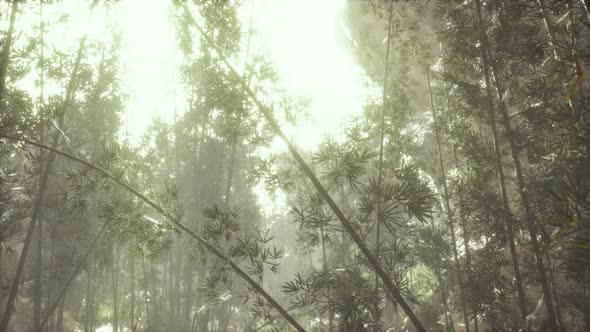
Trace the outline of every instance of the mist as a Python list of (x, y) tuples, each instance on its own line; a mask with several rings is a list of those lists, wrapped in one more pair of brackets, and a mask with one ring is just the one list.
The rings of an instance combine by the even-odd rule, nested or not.
[(589, 62), (590, 5), (587, 0), (491, 1), (294, 0), (160, 1), (0, 1), (0, 332), (97, 331), (101, 332), (156, 331), (226, 332), (231, 331), (446, 331), (590, 331), (590, 154)]

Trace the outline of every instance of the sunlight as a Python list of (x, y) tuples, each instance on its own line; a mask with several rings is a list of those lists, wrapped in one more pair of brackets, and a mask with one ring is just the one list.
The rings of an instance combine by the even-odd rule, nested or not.
[[(304, 110), (309, 117), (301, 118), (295, 126), (283, 123), (284, 130), (303, 150), (312, 151), (316, 149), (325, 135), (336, 135), (351, 116), (361, 114), (366, 95), (368, 79), (354, 59), (349, 46), (350, 33), (342, 21), (340, 16), (346, 4), (346, 0), (326, 0), (322, 1), (304, 0), (275, 1), (271, 0), (251, 0), (254, 35), (252, 39), (255, 47), (270, 58), (279, 75), (279, 79), (285, 90), (295, 95), (312, 99), (309, 108)], [(272, 198), (261, 183), (253, 189), (265, 215), (270, 216), (286, 209), (285, 195), (279, 190)], [(286, 145), (277, 137), (269, 149), (260, 149), (259, 154), (286, 152)], [(241, 20), (246, 25), (250, 18), (244, 15)]]
[(183, 113), (186, 106), (186, 98), (180, 82), (178, 71), (181, 59), (176, 38), (176, 29), (173, 22), (172, 12), (173, 6), (170, 1), (156, 1), (126, 0), (119, 3), (115, 6), (114, 10), (120, 30), (122, 40), (121, 59), (121, 75), (123, 86), (128, 95), (127, 108), (124, 120), (126, 133), (131, 141), (136, 143), (150, 125), (155, 117), (169, 123), (174, 121), (174, 116)]
[[(368, 79), (356, 62), (348, 44), (350, 33), (343, 24), (340, 16), (346, 4), (346, 0), (293, 0), (285, 1), (263, 0), (255, 0), (254, 20), (256, 35), (254, 39), (259, 49), (269, 56), (279, 74), (279, 78), (286, 90), (295, 95), (311, 98), (311, 105), (306, 111), (311, 117), (298, 123), (293, 129), (286, 126), (285, 130), (302, 149), (313, 150), (320, 144), (323, 135), (335, 133), (351, 115), (361, 114), (366, 95), (366, 83)], [(285, 149), (283, 144), (277, 142), (272, 149), (276, 151)]]
[[(241, 18), (244, 32), (248, 27), (252, 7), (254, 35), (252, 39), (253, 49), (269, 57), (278, 73), (281, 86), (295, 96), (311, 98), (311, 106), (305, 111), (311, 117), (302, 120), (294, 127), (285, 125), (285, 130), (303, 149), (312, 150), (316, 148), (324, 135), (335, 133), (351, 115), (360, 114), (366, 97), (366, 77), (362, 69), (357, 65), (347, 44), (349, 33), (342, 23), (340, 15), (347, 1), (342, 0), (328, 0), (324, 1), (302, 0), (293, 1), (251, 0), (245, 2)], [(173, 122), (175, 110), (179, 115), (185, 110), (186, 96), (177, 75), (181, 57), (176, 40), (171, 3), (164, 1), (125, 0), (116, 5), (114, 9), (122, 37), (121, 63), (121, 77), (129, 95), (125, 121), (128, 133), (132, 141), (141, 137), (155, 116), (166, 122)], [(286, 150), (282, 143), (276, 142), (271, 149), (276, 152)]]
[[(244, 33), (252, 21), (252, 50), (269, 58), (278, 73), (280, 88), (288, 91), (290, 96), (310, 98), (310, 106), (304, 110), (306, 117), (300, 117), (296, 125), (282, 123), (283, 129), (304, 151), (314, 151), (326, 135), (341, 135), (343, 126), (351, 116), (361, 114), (371, 83), (356, 61), (350, 47), (350, 32), (340, 17), (346, 4), (346, 0), (292, 0), (279, 2), (272, 0), (250, 0), (244, 2), (240, 17)], [(138, 144), (155, 118), (170, 124), (186, 110), (187, 97), (179, 77), (179, 68), (182, 60), (176, 37), (177, 33), (173, 15), (173, 5), (166, 1), (123, 0), (106, 9), (99, 5), (91, 15), (87, 3), (73, 0), (63, 2), (62, 8), (47, 6), (48, 17), (52, 11), (70, 13), (67, 22), (50, 31), (46, 38), (49, 42), (74, 52), (85, 30), (91, 40), (112, 39), (109, 28), (116, 32), (121, 39), (119, 77), (127, 98), (120, 137), (129, 139), (131, 144)], [(284, 208), (282, 194), (272, 199), (261, 185), (254, 188), (266, 215), (270, 215)], [(260, 150), (259, 154), (286, 152), (286, 147), (282, 141), (276, 138), (270, 147)], [(38, 92), (32, 79), (22, 83), (30, 91)], [(48, 86), (46, 90), (62, 90), (62, 86)], [(86, 54), (91, 58), (98, 60), (97, 54)], [(31, 15), (30, 22), (34, 22), (35, 17)]]
[[(327, 0), (323, 1), (305, 0), (276, 1), (272, 0), (251, 0), (245, 2), (241, 15), (242, 30), (246, 31), (251, 20), (253, 26), (252, 49), (269, 57), (278, 73), (281, 87), (294, 96), (311, 98), (310, 108), (304, 110), (308, 117), (300, 119), (296, 126), (283, 123), (284, 130), (303, 150), (314, 151), (325, 135), (336, 135), (351, 116), (361, 114), (367, 93), (368, 79), (356, 62), (349, 46), (350, 33), (340, 18), (346, 0)], [(181, 55), (176, 42), (171, 5), (167, 2), (155, 1), (125, 0), (115, 7), (123, 43), (121, 54), (123, 84), (129, 95), (125, 117), (125, 133), (132, 143), (136, 143), (155, 117), (169, 123), (173, 121), (175, 112), (180, 115), (184, 110), (187, 101), (178, 74)], [(272, 199), (261, 185), (254, 189), (266, 215), (270, 215), (284, 208), (284, 197), (280, 193)], [(277, 138), (267, 151), (275, 153), (285, 152), (287, 147)]]
[(590, 331), (587, 263), (590, 252), (582, 252), (590, 239), (590, 188), (586, 101), (589, 88), (587, 57), (590, 10), (583, 0), (563, 7), (561, 0), (530, 1), (530, 7), (511, 0), (475, 0), (463, 5), (441, 6), (434, 1), (356, 0), (88, 0), (32, 1), (0, 1), (0, 321), (0, 331), (136, 331), (369, 330), (503, 330)]

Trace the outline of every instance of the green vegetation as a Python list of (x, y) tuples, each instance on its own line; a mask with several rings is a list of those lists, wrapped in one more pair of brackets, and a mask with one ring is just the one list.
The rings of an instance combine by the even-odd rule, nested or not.
[[(513, 0), (423, 1), (359, 0), (294, 3), (310, 10), (307, 32), (321, 34), (330, 29), (313, 18), (311, 10), (336, 11), (342, 57), (351, 56), (363, 73), (365, 88), (344, 92), (343, 77), (332, 77), (333, 85), (311, 97), (291, 90), (281, 74), (290, 73), (267, 52), (278, 44), (260, 45), (264, 33), (272, 34), (273, 26), (257, 25), (275, 4), (266, 0), (139, 2), (12, 1), (0, 2), (0, 332), (17, 331), (476, 331), (590, 331), (590, 63), (590, 4), (585, 0)], [(128, 69), (143, 42), (128, 36), (137, 27), (144, 27), (145, 55), (164, 54), (167, 64), (154, 61), (138, 76)], [(344, 100), (361, 99), (362, 108), (352, 115), (337, 106), (319, 111), (313, 101), (332, 89)], [(297, 141), (311, 116), (338, 132), (326, 132), (318, 146)], [(310, 43), (305, 52), (317, 78), (338, 71), (316, 69), (323, 45)], [(156, 101), (160, 118), (152, 118), (152, 109), (143, 110), (143, 120), (132, 109)], [(164, 51), (167, 28), (172, 29), (174, 51)], [(292, 54), (293, 66), (301, 72), (301, 59)], [(151, 121), (146, 131), (134, 122)], [(167, 78), (157, 73), (174, 68)]]

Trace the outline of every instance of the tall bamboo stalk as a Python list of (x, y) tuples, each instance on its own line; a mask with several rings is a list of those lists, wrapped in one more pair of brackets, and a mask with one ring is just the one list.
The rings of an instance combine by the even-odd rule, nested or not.
[(92, 301), (92, 297), (93, 283), (92, 285), (94, 271), (93, 270), (93, 258), (89, 257), (86, 261), (87, 271), (87, 275), (86, 296), (85, 303), (84, 328), (84, 332), (90, 332), (91, 320)]
[(583, 7), (586, 14), (589, 22), (590, 22), (590, 2), (587, 0), (579, 0), (581, 4), (582, 8)]
[(145, 260), (145, 256), (142, 251), (141, 258), (141, 264), (143, 277), (142, 284), (145, 294), (144, 298), (145, 312), (145, 324), (143, 327), (145, 330), (149, 329), (152, 319), (150, 309), (150, 297), (154, 296), (153, 292), (150, 292), (150, 289), (148, 285), (148, 275)]
[(462, 315), (464, 320), (466, 332), (470, 332), (469, 316), (467, 310), (466, 300), (463, 286), (463, 279), (461, 271), (456, 239), (454, 224), (451, 211), (449, 196), (443, 157), (437, 120), (431, 86), (430, 76), (428, 67), (426, 67), (426, 71), (429, 93), (436, 141), (438, 154), (439, 167), (443, 184), (443, 189), (445, 208), (450, 229), (453, 253), (455, 269), (455, 274), (459, 289)]
[[(472, 279), (471, 260), (471, 250), (469, 246), (470, 241), (470, 237), (465, 216), (465, 208), (464, 199), (462, 191), (459, 191), (458, 196), (460, 213), (459, 216), (459, 220), (463, 235), (463, 245), (465, 253), (465, 261), (468, 271), (467, 278), (470, 283)], [(447, 116), (449, 123), (453, 123), (455, 119), (451, 108), (450, 95), (449, 90), (446, 79), (444, 82), (445, 97), (447, 112)], [(457, 147), (453, 139), (451, 142), (451, 146), (453, 153), (453, 165), (455, 169), (459, 169), (459, 160)], [(474, 331), (479, 332), (479, 327), (476, 308), (472, 308), (473, 311)], [(440, 52), (441, 58), (443, 57), (442, 44), (440, 46)], [(463, 183), (461, 178), (461, 185)]]
[[(33, 209), (30, 223), (26, 233), (24, 244), (18, 263), (14, 281), (11, 288), (2, 321), (0, 325), (0, 332), (6, 332), (7, 327), (12, 314), (13, 309), (21, 279), (24, 272), (24, 266), (35, 228), (41, 209), (47, 187), (48, 180), (55, 157), (55, 153), (49, 153), (47, 159), (42, 167), (38, 191), (33, 205)], [(66, 95), (62, 104), (58, 121), (58, 128), (62, 128), (65, 121), (65, 116), (73, 98), (77, 85), (77, 76), (85, 47), (86, 35), (81, 40), (78, 50), (73, 70), (66, 89)], [(60, 129), (56, 129), (52, 137), (51, 146), (58, 147), (61, 138)]]
[[(441, 268), (440, 263), (442, 260), (439, 250), (435, 246), (433, 241), (432, 244), (432, 249), (434, 253), (436, 261), (434, 267), (435, 272), (441, 293), (441, 299), (443, 303), (444, 314), (445, 318), (445, 327), (447, 332), (454, 332), (455, 330), (453, 319), (450, 311), (446, 289), (442, 276)], [(433, 219), (431, 219), (430, 228), (433, 235), (435, 230)]]
[[(39, 218), (39, 224), (37, 228), (35, 243), (36, 243), (35, 258), (33, 302), (34, 307), (33, 322), (33, 326), (34, 330), (39, 330), (41, 317), (42, 305), (42, 297), (43, 287), (42, 283), (43, 265), (43, 239), (44, 235), (43, 218)], [(45, 143), (46, 127), (46, 122), (44, 118), (44, 87), (45, 75), (44, 68), (45, 64), (44, 57), (44, 30), (43, 7), (43, 1), (39, 1), (40, 46), (39, 44), (40, 54), (40, 93), (39, 104), (40, 106), (38, 111), (41, 118), (41, 129), (40, 138), (41, 142)], [(41, 160), (44, 160), (45, 151), (40, 151)]]
[[(382, 105), (380, 117), (380, 134), (379, 149), (378, 172), (378, 183), (379, 195), (377, 205), (377, 216), (376, 225), (375, 246), (376, 244), (375, 254), (377, 261), (380, 261), (380, 239), (381, 225), (383, 222), (382, 208), (383, 208), (382, 195), (383, 167), (385, 128), (385, 116), (388, 96), (387, 93), (389, 74), (389, 63), (391, 40), (393, 17), (393, 0), (391, 0), (389, 8), (387, 40), (384, 75), (383, 82)], [(375, 287), (376, 301), (379, 301), (379, 278), (378, 274), (375, 274)], [(380, 316), (379, 319), (378, 324), (380, 323)]]
[(120, 256), (118, 246), (119, 245), (115, 244), (114, 245), (111, 252), (112, 258), (111, 265), (112, 297), (113, 301), (112, 314), (112, 324), (113, 332), (118, 332), (119, 326), (118, 294), (119, 282), (119, 262)]
[(67, 291), (70, 286), (82, 269), (87, 262), (88, 258), (92, 251), (95, 247), (98, 241), (106, 229), (107, 225), (108, 224), (104, 224), (93, 240), (90, 244), (87, 250), (78, 263), (70, 276), (67, 280), (66, 283), (58, 295), (53, 304), (49, 307), (45, 316), (39, 327), (34, 331), (41, 331), (44, 325), (48, 322), (49, 318), (60, 303), (62, 303)]
[(16, 15), (18, 8), (18, 0), (13, 0), (12, 3), (10, 16), (9, 21), (9, 26), (4, 43), (2, 49), (2, 54), (0, 60), (0, 104), (3, 100), (6, 88), (6, 81), (7, 71), (10, 60), (10, 54), (12, 43), (13, 36), (14, 32), (14, 27)]
[[(524, 292), (522, 278), (520, 271), (518, 256), (515, 245), (513, 225), (513, 215), (509, 203), (506, 185), (506, 181), (503, 168), (498, 131), (496, 125), (496, 118), (494, 110), (493, 94), (489, 69), (489, 59), (486, 51), (483, 47), (481, 48), (486, 88), (487, 113), (488, 113), (493, 140), (494, 145), (495, 161), (498, 175), (498, 179), (504, 212), (506, 215), (506, 226), (508, 241), (514, 273), (516, 287), (517, 289), (517, 300), (519, 307), (521, 319), (525, 320), (527, 316), (527, 312)], [(479, 20), (479, 26), (481, 38), (486, 35), (485, 28), (482, 23), (480, 14), (478, 14)], [(476, 8), (478, 13), (480, 13), (480, 1), (476, 0)]]
[(129, 250), (130, 260), (130, 290), (131, 296), (130, 311), (130, 328), (132, 332), (136, 331), (135, 320), (135, 256), (133, 252)]
[(172, 215), (146, 196), (142, 194), (136, 189), (132, 187), (123, 180), (111, 174), (107, 171), (87, 161), (49, 146), (44, 146), (38, 143), (16, 137), (0, 134), (0, 138), (16, 141), (20, 141), (28, 145), (49, 150), (55, 154), (76, 162), (87, 167), (115, 183), (162, 215), (173, 225), (203, 246), (210, 252), (218, 258), (226, 263), (259, 294), (293, 326), (298, 331), (305, 331), (286, 310), (255, 281), (244, 271), (238, 265), (233, 262), (219, 250), (212, 245), (197, 233), (180, 222), (176, 217)]
[(354, 227), (346, 217), (306, 162), (305, 162), (295, 146), (287, 137), (283, 132), (274, 115), (271, 109), (265, 106), (258, 98), (243, 78), (228, 61), (224, 54), (202, 28), (194, 19), (187, 6), (185, 6), (185, 11), (193, 24), (201, 34), (207, 45), (215, 50), (225, 66), (230, 72), (229, 79), (238, 83), (263, 115), (275, 134), (287, 145), (289, 151), (297, 163), (332, 210), (350, 236), (357, 245), (372, 267), (383, 281), (385, 286), (392, 296), (402, 308), (410, 320), (419, 332), (427, 331), (401, 294), (399, 288), (396, 284), (387, 274), (378, 261), (357, 232)]
[[(482, 51), (486, 56), (484, 59), (484, 66), (491, 69), (491, 73), (494, 77), (496, 97), (498, 100), (498, 106), (501, 116), (502, 122), (509, 145), (516, 174), (518, 189), (525, 213), (525, 221), (529, 232), (537, 270), (543, 291), (551, 331), (558, 331), (558, 327), (554, 309), (551, 291), (548, 283), (538, 240), (538, 232), (535, 217), (533, 214), (524, 177), (518, 148), (516, 144), (514, 131), (511, 125), (506, 106), (503, 100), (503, 96), (505, 92), (499, 74), (496, 62), (494, 61), (482, 14), (481, 1), (475, 0), (476, 7), (480, 28), (482, 32), (482, 40), (483, 44)], [(486, 71), (489, 77), (489, 70)]]
[(546, 32), (548, 40), (548, 43), (552, 51), (554, 59), (558, 62), (560, 61), (560, 58), (556, 50), (555, 44), (554, 43), (555, 37), (552, 30), (551, 30), (549, 22), (546, 13), (544, 2), (544, 0), (537, 0), (542, 17), (544, 28)]

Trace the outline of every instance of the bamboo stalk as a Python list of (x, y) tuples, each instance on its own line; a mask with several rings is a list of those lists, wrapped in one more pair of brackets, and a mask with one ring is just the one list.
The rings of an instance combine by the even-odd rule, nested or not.
[[(494, 111), (492, 87), (489, 70), (489, 59), (486, 51), (482, 46), (481, 50), (484, 70), (484, 75), (486, 86), (488, 113), (492, 134), (494, 146), (495, 159), (498, 176), (498, 181), (504, 210), (506, 214), (506, 224), (509, 248), (511, 253), (512, 262), (515, 278), (515, 282), (517, 290), (519, 308), (522, 320), (526, 320), (527, 314), (525, 296), (515, 243), (513, 225), (513, 215), (509, 203), (504, 172), (503, 168), (498, 131), (496, 125), (496, 119)], [(486, 34), (485, 29), (482, 23), (480, 4), (479, 0), (476, 0), (475, 5), (478, 13), (480, 34), (484, 40)]]
[(2, 102), (6, 89), (6, 79), (7, 71), (10, 59), (10, 53), (14, 31), (14, 27), (16, 15), (18, 8), (18, 2), (20, 1), (12, 0), (11, 12), (9, 22), (9, 26), (5, 40), (2, 49), (2, 56), (0, 59), (0, 102)]
[(443, 190), (445, 207), (450, 229), (456, 277), (458, 282), (461, 305), (461, 309), (465, 325), (466, 332), (470, 332), (469, 319), (467, 311), (466, 301), (463, 286), (463, 279), (460, 270), (460, 264), (457, 246), (454, 224), (451, 212), (450, 201), (443, 158), (439, 132), (431, 87), (430, 75), (428, 67), (426, 67), (426, 71), (432, 114), (433, 118), (435, 135), (438, 153), (438, 158), (440, 171), (443, 184)]
[(501, 116), (503, 126), (506, 132), (506, 137), (508, 141), (516, 174), (519, 192), (525, 212), (525, 219), (530, 236), (533, 250), (535, 257), (535, 263), (542, 287), (551, 331), (559, 331), (554, 311), (552, 295), (548, 283), (537, 237), (538, 233), (536, 222), (530, 205), (528, 193), (524, 179), (519, 153), (514, 137), (514, 132), (510, 122), (506, 107), (502, 98), (504, 91), (501, 85), (497, 66), (492, 57), (490, 44), (487, 35), (482, 15), (481, 0), (476, 0), (475, 3), (483, 41), (482, 53), (486, 56), (483, 58), (487, 76), (486, 81), (489, 81), (490, 73), (489, 67), (491, 67), (491, 74), (495, 80), (495, 90), (498, 101), (498, 106)]
[(262, 296), (298, 331), (305, 331), (285, 309), (257, 283), (252, 279), (244, 271), (221, 252), (198, 234), (184, 225), (168, 212), (134, 188), (122, 180), (111, 174), (107, 171), (89, 162), (72, 155), (51, 147), (42, 145), (36, 142), (5, 135), (0, 135), (0, 138), (16, 141), (20, 141), (28, 145), (34, 146), (48, 150), (56, 154), (76, 162), (89, 168), (101, 175), (117, 184), (152, 208), (166, 218), (169, 222), (194, 239), (221, 260), (228, 264), (237, 274), (252, 286), (252, 289)]
[(291, 154), (297, 163), (332, 210), (358, 247), (366, 258), (371, 266), (377, 273), (392, 296), (400, 305), (410, 320), (419, 332), (426, 332), (426, 330), (408, 303), (402, 296), (398, 286), (395, 283), (387, 274), (381, 266), (379, 262), (371, 252), (360, 236), (316, 176), (309, 166), (303, 159), (295, 146), (282, 131), (270, 108), (266, 107), (258, 98), (246, 82), (231, 65), (220, 50), (202, 28), (194, 19), (189, 11), (188, 7), (184, 6), (186, 12), (192, 23), (199, 31), (207, 44), (214, 49), (224, 64), (230, 71), (232, 77), (228, 78), (237, 82), (241, 86), (257, 107), (271, 127), (274, 132), (287, 146)]
[[(385, 117), (387, 101), (387, 94), (389, 71), (389, 63), (391, 40), (393, 17), (393, 0), (390, 1), (389, 12), (387, 41), (383, 87), (382, 100), (382, 105), (380, 117), (380, 133), (379, 150), (378, 173), (378, 183), (379, 195), (377, 205), (377, 213), (375, 243), (376, 247), (375, 254), (377, 261), (380, 261), (380, 239), (381, 225), (383, 222), (383, 210), (382, 193), (383, 171), (384, 138), (385, 136)], [(379, 302), (379, 278), (378, 274), (375, 274), (375, 291), (377, 305)], [(378, 324), (380, 324), (380, 317), (378, 317)]]
[(98, 241), (106, 229), (107, 225), (106, 222), (102, 227), (89, 246), (86, 252), (80, 260), (73, 273), (71, 274), (63, 288), (58, 295), (51, 306), (48, 309), (43, 320), (39, 326), (36, 330), (41, 331), (44, 326), (48, 321), (53, 312), (58, 306), (62, 301), (67, 291), (71, 284), (79, 273), (86, 262), (90, 254), (98, 242)]

